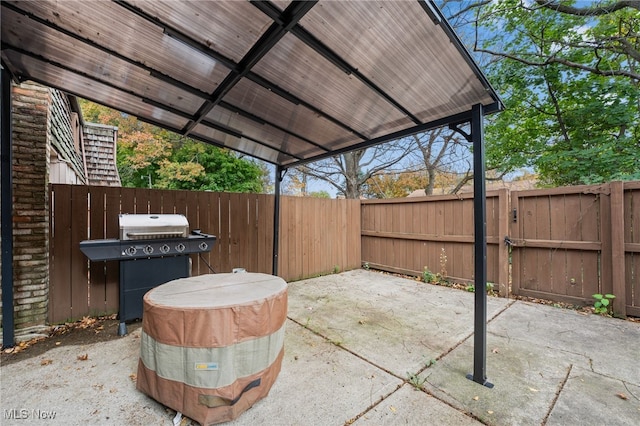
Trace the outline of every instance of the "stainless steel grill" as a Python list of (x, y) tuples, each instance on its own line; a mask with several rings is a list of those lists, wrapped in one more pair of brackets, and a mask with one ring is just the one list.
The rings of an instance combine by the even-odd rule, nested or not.
[(120, 305), (119, 312), (120, 326), (117, 334), (126, 334), (126, 322), (142, 316), (142, 298), (147, 291), (161, 284), (175, 279), (188, 277), (190, 273), (190, 263), (189, 254), (210, 252), (217, 237), (193, 229), (189, 234), (189, 225), (185, 216), (177, 214), (120, 214), (119, 219), (119, 239), (86, 240), (80, 243), (80, 250), (92, 261), (105, 261), (118, 260), (120, 267), (120, 279), (119, 283)]

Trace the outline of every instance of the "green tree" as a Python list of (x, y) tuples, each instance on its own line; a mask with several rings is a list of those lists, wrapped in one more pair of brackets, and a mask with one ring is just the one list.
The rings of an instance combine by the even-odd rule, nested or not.
[(494, 58), (485, 68), (492, 82), (501, 93), (507, 109), (493, 118), (487, 128), (487, 160), (489, 164), (497, 164), (506, 171), (525, 166), (533, 167), (539, 173), (541, 181), (549, 185), (581, 184), (640, 177), (640, 75), (638, 71), (640, 63), (640, 2), (604, 1), (590, 3), (587, 8), (575, 7), (583, 3), (568, 1), (561, 2), (538, 0), (534, 3), (514, 0), (500, 0), (481, 6), (476, 20), (477, 34), (474, 50)]
[(268, 178), (269, 170), (262, 164), (248, 160), (231, 151), (196, 141), (140, 121), (134, 117), (85, 100), (80, 101), (84, 119), (88, 121), (118, 126), (117, 164), (123, 186), (132, 187), (148, 187), (170, 189), (223, 191), (234, 192), (263, 192), (268, 189)]
[(180, 142), (172, 157), (173, 163), (184, 164), (196, 164), (202, 167), (203, 172), (194, 177), (193, 181), (176, 179), (175, 174), (171, 174), (171, 168), (167, 167), (166, 174), (162, 174), (168, 183), (168, 188), (236, 192), (263, 192), (265, 188), (262, 177), (265, 170), (257, 163), (247, 160), (228, 150), (189, 140)]

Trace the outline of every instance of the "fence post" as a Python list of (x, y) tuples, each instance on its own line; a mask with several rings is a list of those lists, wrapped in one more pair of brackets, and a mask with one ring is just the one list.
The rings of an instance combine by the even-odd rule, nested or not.
[(611, 273), (612, 289), (613, 293), (616, 297), (613, 301), (613, 312), (616, 317), (626, 318), (626, 297), (625, 274), (625, 252), (624, 229), (624, 185), (622, 181), (610, 182), (610, 189), (611, 193), (610, 200), (611, 252), (612, 264)]
[(507, 188), (503, 188), (498, 191), (498, 254), (497, 258), (498, 266), (498, 277), (499, 295), (502, 297), (509, 297), (509, 246), (502, 240), (509, 235), (510, 217), (509, 212), (510, 201), (509, 196), (510, 192)]

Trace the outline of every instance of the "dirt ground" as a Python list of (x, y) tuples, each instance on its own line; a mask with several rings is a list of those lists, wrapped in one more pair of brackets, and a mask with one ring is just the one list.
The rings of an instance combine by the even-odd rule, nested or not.
[[(114, 315), (111, 316), (94, 318), (86, 317), (79, 321), (53, 326), (50, 329), (49, 336), (18, 343), (14, 348), (9, 348), (2, 350), (0, 357), (0, 365), (7, 365), (30, 358), (39, 356), (53, 348), (61, 346), (83, 345), (93, 343), (108, 341), (120, 338), (117, 334), (119, 322)], [(137, 321), (126, 325), (129, 333), (141, 327), (141, 322)]]

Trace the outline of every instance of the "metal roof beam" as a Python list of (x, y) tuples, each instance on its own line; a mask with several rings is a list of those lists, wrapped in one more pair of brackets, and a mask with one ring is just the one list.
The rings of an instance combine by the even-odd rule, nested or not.
[[(357, 78), (378, 95), (382, 97), (393, 106), (411, 119), (416, 124), (421, 124), (420, 120), (387, 93), (347, 62), (335, 52), (298, 24), (292, 27), (290, 32), (346, 74), (355, 76)], [(277, 22), (278, 16), (278, 9), (274, 5), (267, 1), (253, 1), (251, 3), (272, 19)]]
[[(470, 122), (472, 117), (472, 110), (464, 112), (425, 123), (376, 138), (367, 140), (363, 142), (340, 149), (334, 150), (327, 154), (323, 154), (285, 165), (285, 169), (321, 160), (330, 157), (352, 151), (366, 148), (420, 133), (435, 129), (443, 126), (452, 125), (457, 125)], [(498, 102), (483, 107), (483, 113), (488, 114), (496, 112), (501, 110), (502, 105)]]
[(255, 73), (251, 72), (247, 74), (246, 78), (277, 94), (282, 97), (297, 105), (301, 105), (346, 130), (352, 133), (362, 139), (368, 139), (365, 135), (352, 128), (346, 124), (338, 120), (319, 109), (272, 83)]
[(422, 123), (417, 117), (404, 107), (392, 97), (359, 71), (348, 63), (332, 50), (310, 33), (300, 26), (296, 26), (290, 31), (294, 34), (302, 41), (330, 62), (347, 74), (353, 75), (379, 96), (383, 98), (401, 112), (412, 120), (416, 124)]
[[(122, 0), (112, 0), (142, 18), (154, 23), (163, 29), (164, 33), (180, 41), (189, 47), (214, 59), (219, 61), (231, 70), (239, 71), (239, 65), (231, 59), (227, 57), (170, 26), (162, 21), (144, 12)], [(302, 105), (335, 124), (356, 135), (362, 139), (366, 139), (366, 137), (342, 122), (307, 103), (256, 74), (250, 71), (244, 77), (266, 88), (275, 94), (296, 105)], [(284, 25), (284, 21), (280, 16), (282, 12), (270, 2), (266, 1), (252, 1), (251, 3), (272, 19), (279, 25)], [(197, 89), (192, 89), (199, 92), (198, 95), (204, 99), (213, 100), (213, 96), (207, 93), (201, 92)], [(152, 72), (152, 76), (159, 78), (166, 77), (162, 74), (156, 75)], [(243, 110), (243, 113), (257, 117), (257, 116)]]
[(239, 80), (247, 74), (256, 63), (270, 51), (284, 36), (318, 1), (314, 1), (294, 1), (282, 12), (281, 17), (285, 25), (274, 22), (252, 47), (238, 64), (238, 65), (216, 89), (212, 95), (212, 99), (204, 103), (196, 114), (196, 118), (186, 125), (183, 130), (186, 136), (222, 99), (235, 85)]
[(326, 152), (330, 151), (325, 147), (316, 143), (301, 135), (295, 133), (283, 127), (269, 121), (267, 121), (258, 116), (257, 116), (224, 101), (221, 101), (218, 105), (222, 107), (240, 115), (257, 123), (270, 126), (279, 130), (286, 134), (297, 138), (309, 144)]

